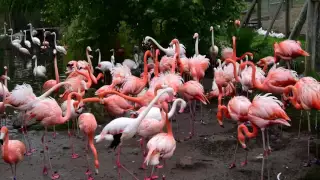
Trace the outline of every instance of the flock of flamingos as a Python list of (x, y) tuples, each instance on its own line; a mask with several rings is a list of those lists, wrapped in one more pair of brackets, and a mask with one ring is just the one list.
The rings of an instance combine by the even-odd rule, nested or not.
[[(14, 180), (16, 177), (16, 165), (27, 155), (31, 155), (35, 151), (31, 146), (25, 126), (27, 120), (36, 119), (46, 128), (41, 142), (45, 151), (43, 173), (48, 174), (47, 163), (52, 173), (51, 178), (56, 180), (61, 176), (52, 168), (48, 147), (47, 127), (68, 123), (68, 129), (70, 142), (73, 135), (69, 129), (69, 120), (87, 136), (87, 166), (86, 173), (88, 180), (93, 178), (93, 174), (90, 169), (88, 155), (88, 149), (91, 149), (94, 159), (95, 173), (99, 173), (99, 160), (97, 151), (94, 144), (94, 140), (98, 143), (105, 140), (111, 142), (109, 147), (117, 150), (116, 164), (119, 177), (121, 169), (126, 171), (135, 179), (139, 179), (121, 164), (120, 160), (121, 144), (135, 136), (140, 136), (143, 155), (142, 167), (152, 166), (151, 175), (144, 179), (158, 179), (153, 168), (162, 168), (160, 161), (170, 158), (175, 153), (176, 142), (169, 119), (174, 115), (178, 105), (181, 114), (188, 105), (190, 114), (190, 134), (185, 140), (191, 139), (194, 134), (194, 127), (196, 103), (207, 104), (211, 98), (218, 98), (218, 105), (217, 118), (219, 125), (223, 127), (223, 117), (236, 121), (238, 125), (238, 140), (243, 149), (247, 149), (246, 140), (257, 136), (259, 128), (262, 132), (264, 155), (262, 160), (261, 179), (263, 179), (265, 157), (269, 156), (271, 152), (268, 135), (266, 128), (277, 124), (289, 126), (290, 119), (285, 111), (286, 103), (290, 102), (296, 109), (303, 110), (320, 109), (320, 85), (318, 81), (311, 77), (298, 78), (297, 72), (290, 69), (290, 65), (294, 59), (300, 56), (310, 56), (307, 52), (302, 49), (300, 41), (286, 40), (274, 44), (274, 56), (266, 57), (253, 64), (253, 53), (248, 52), (240, 57), (236, 57), (236, 37), (233, 37), (233, 48), (223, 48), (221, 55), (216, 64), (211, 64), (214, 68), (214, 78), (211, 92), (205, 94), (202, 82), (206, 71), (210, 64), (210, 60), (203, 55), (199, 54), (198, 47), (199, 35), (195, 32), (195, 53), (193, 57), (187, 58), (185, 45), (179, 43), (178, 39), (173, 39), (168, 48), (163, 48), (153, 38), (146, 36), (143, 43), (152, 43), (152, 51), (148, 50), (144, 53), (143, 62), (143, 71), (139, 77), (132, 75), (131, 71), (138, 69), (137, 53), (132, 61), (128, 59), (121, 63), (116, 63), (113, 54), (110, 61), (101, 61), (101, 56), (99, 48), (99, 62), (97, 67), (93, 68), (90, 54), (91, 48), (87, 47), (86, 52), (87, 60), (69, 61), (66, 68), (67, 79), (60, 83), (57, 65), (57, 53), (67, 54), (65, 47), (57, 45), (55, 37), (52, 49), (46, 38), (51, 35), (57, 37), (55, 33), (44, 31), (45, 36), (41, 44), (39, 39), (32, 36), (32, 25), (29, 23), (32, 46), (46, 50), (53, 49), (54, 58), (55, 78), (44, 82), (42, 89), (44, 94), (37, 96), (29, 84), (16, 85), (10, 92), (7, 88), (7, 67), (1, 77), (2, 81), (0, 95), (4, 98), (0, 105), (1, 114), (5, 113), (7, 107), (16, 109), (23, 113), (23, 125), (22, 130), (27, 147), (20, 140), (10, 140), (7, 127), (2, 125), (0, 139), (3, 160), (11, 166)], [(102, 104), (109, 115), (116, 117), (104, 127), (100, 134), (96, 136), (97, 123), (94, 114), (84, 112), (84, 105), (90, 102)], [(96, 97), (83, 98), (87, 90), (94, 84), (103, 79), (107, 71), (112, 75), (112, 84), (102, 86), (95, 93)], [(15, 40), (11, 40), (11, 44), (22, 52), (31, 47), (31, 43), (25, 39)], [(33, 71), (35, 76), (46, 77), (46, 68), (36, 63)], [(209, 52), (217, 57), (219, 49), (214, 44), (214, 30), (211, 26), (212, 38), (212, 45)], [(258, 94), (252, 99), (248, 99), (248, 93), (253, 93), (255, 89), (267, 94)], [(63, 102), (60, 106), (54, 98), (48, 96), (54, 92)], [(280, 60), (286, 61), (288, 68), (278, 67)], [(222, 99), (227, 96), (231, 97), (227, 104), (223, 104)], [(242, 92), (237, 92), (237, 84), (241, 84)], [(72, 146), (72, 158), (78, 158)], [(159, 61), (160, 50), (166, 54)], [(144, 142), (147, 138), (146, 153)], [(238, 19), (234, 24), (239, 27)], [(59, 95), (59, 90), (63, 89), (63, 93)], [(247, 95), (238, 95), (245, 91)], [(98, 75), (93, 75), (96, 68)], [(235, 167), (233, 162), (229, 168)], [(280, 99), (272, 95), (279, 95)], [(31, 56), (36, 60), (37, 56)], [(252, 132), (248, 131), (251, 126)]]

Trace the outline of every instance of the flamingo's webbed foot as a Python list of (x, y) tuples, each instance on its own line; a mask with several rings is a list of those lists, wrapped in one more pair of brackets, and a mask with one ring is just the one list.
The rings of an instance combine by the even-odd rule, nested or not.
[(46, 166), (44, 166), (43, 169), (43, 175), (47, 175), (48, 174), (48, 170)]
[(59, 172), (54, 172), (51, 177), (52, 180), (59, 179), (60, 177), (61, 176), (57, 173)]
[(241, 163), (242, 168), (243, 167), (247, 165), (247, 160), (246, 160), (242, 162)]
[(79, 158), (79, 155), (75, 153), (72, 153), (71, 157), (72, 159), (76, 159)]

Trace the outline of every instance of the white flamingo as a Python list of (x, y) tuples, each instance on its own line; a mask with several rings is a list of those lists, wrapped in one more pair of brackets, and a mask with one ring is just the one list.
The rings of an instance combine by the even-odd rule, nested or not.
[(57, 33), (53, 32), (50, 34), (54, 36), (54, 43), (55, 49), (60, 53), (64, 53), (62, 54), (67, 55), (67, 53), (66, 49), (62, 46), (57, 45), (56, 42), (56, 34)]
[(95, 68), (98, 69), (104, 73), (107, 71), (111, 71), (111, 70), (114, 66), (115, 65), (108, 61), (101, 61), (101, 53), (100, 49), (96, 49), (96, 53), (97, 51), (99, 55), (98, 56), (98, 66)]
[(27, 25), (30, 26), (30, 35), (32, 43), (37, 45), (40, 46), (41, 44), (40, 39), (36, 37), (33, 37), (33, 33), (32, 24), (30, 23)]
[(37, 63), (37, 58), (35, 54), (32, 58), (34, 61), (35, 59), (35, 66), (33, 71), (34, 75), (34, 76), (39, 77), (44, 77), (45, 79), (46, 75), (46, 67), (45, 67), (41, 65), (38, 66)]
[(11, 41), (11, 45), (12, 45), (16, 48), (18, 49), (22, 47), (22, 45), (20, 44), (21, 43), (14, 40), (12, 40), (12, 38), (13, 30), (11, 29), (7, 30), (12, 33), (10, 35)]
[(4, 27), (3, 31), (4, 29), (4, 34), (2, 34), (1, 33), (0, 38), (3, 38), (7, 36), (6, 29), (6, 25), (7, 25), (5, 21), (4, 23)]
[[(161, 51), (163, 51), (167, 56), (172, 57), (173, 57), (175, 53), (175, 45), (173, 45), (173, 47), (164, 48), (153, 38), (149, 36), (146, 36), (144, 40), (145, 45), (150, 39)], [(179, 44), (180, 46), (180, 58), (185, 58), (186, 56), (186, 49), (184, 45), (183, 44)]]
[(19, 52), (23, 53), (22, 54), (31, 56), (31, 55), (28, 49), (24, 48), (25, 47), (20, 47), (19, 50)]
[(97, 142), (101, 142), (103, 140), (107, 140), (112, 139), (112, 135), (113, 136), (113, 140), (108, 148), (112, 148), (116, 149), (118, 145), (119, 146), (117, 155), (117, 159), (118, 173), (120, 177), (120, 167), (127, 171), (129, 173), (135, 178), (133, 179), (138, 179), (131, 173), (122, 165), (121, 165), (120, 161), (121, 143), (125, 140), (131, 139), (137, 132), (139, 126), (141, 122), (146, 116), (152, 107), (157, 101), (160, 97), (162, 95), (166, 93), (172, 93), (175, 91), (171, 88), (166, 88), (161, 90), (157, 95), (150, 103), (145, 110), (144, 110), (139, 114), (137, 118), (131, 118), (123, 117), (117, 118), (113, 120), (108, 124), (106, 125), (100, 134), (100, 135), (96, 136), (95, 138)]
[(126, 66), (130, 69), (133, 70), (133, 69), (137, 69), (139, 67), (138, 56), (137, 54), (134, 54), (134, 60), (129, 59), (125, 59), (122, 64)]
[(26, 38), (26, 30), (24, 30), (24, 44), (29, 48), (31, 48), (31, 45), (30, 40), (29, 42)]

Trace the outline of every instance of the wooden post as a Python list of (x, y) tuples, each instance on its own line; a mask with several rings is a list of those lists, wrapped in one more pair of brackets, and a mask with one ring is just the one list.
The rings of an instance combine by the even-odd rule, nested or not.
[(307, 56), (305, 63), (305, 70), (304, 74), (307, 76), (309, 74), (310, 74), (312, 68), (311, 60), (313, 52), (312, 51), (312, 41), (314, 37), (312, 37), (313, 26), (314, 10), (313, 4), (312, 0), (308, 0), (307, 20), (307, 33), (306, 46), (307, 52), (308, 52), (312, 55), (308, 57)]
[(261, 16), (262, 13), (261, 12), (261, 5), (262, 7), (261, 2), (262, 4), (261, 0), (257, 0), (257, 18), (258, 28), (262, 27), (262, 23), (261, 18), (262, 14)]
[(306, 20), (307, 14), (308, 5), (308, 1), (305, 1), (303, 8), (302, 8), (297, 21), (295, 23), (293, 30), (292, 30), (288, 39), (296, 39), (297, 35), (298, 37), (304, 24)]
[(272, 20), (268, 28), (264, 38), (265, 40), (267, 38), (271, 30), (276, 19), (279, 14), (282, 7), (283, 1), (279, 4), (277, 11)]
[(316, 65), (316, 58), (318, 53), (317, 48), (317, 41), (319, 38), (317, 30), (317, 23), (319, 16), (319, 1), (315, 2), (313, 2), (314, 4), (313, 10), (314, 10), (313, 16), (312, 29), (312, 37), (313, 37), (312, 41), (311, 62), (310, 60), (311, 66), (311, 70), (313, 71), (317, 70), (315, 69)]
[(249, 21), (252, 13), (257, 2), (257, 0), (253, 0), (253, 1), (250, 7), (247, 12), (247, 13), (244, 18), (241, 22), (241, 27), (244, 27), (244, 25), (248, 24)]
[(286, 5), (285, 18), (285, 33), (286, 37), (289, 37), (290, 33), (290, 0), (285, 0)]

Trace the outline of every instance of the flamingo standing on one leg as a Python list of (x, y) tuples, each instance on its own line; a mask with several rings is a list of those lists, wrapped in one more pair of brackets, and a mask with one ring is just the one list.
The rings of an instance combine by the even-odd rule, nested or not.
[[(19, 162), (23, 161), (24, 157), (24, 155), (26, 152), (26, 147), (24, 143), (18, 140), (9, 140), (8, 128), (5, 126), (3, 126), (0, 131), (0, 144), (2, 145), (1, 149), (2, 153), (2, 157), (4, 161), (10, 165), (12, 173), (13, 179), (16, 180), (16, 167)], [(13, 170), (13, 166), (14, 164), (14, 168)]]
[(118, 167), (118, 171), (119, 179), (121, 178), (120, 171), (120, 167), (127, 171), (127, 172), (131, 174), (134, 179), (138, 179), (123, 166), (120, 162), (121, 143), (125, 140), (130, 139), (135, 135), (141, 122), (145, 117), (148, 113), (149, 111), (163, 93), (173, 93), (173, 89), (171, 88), (167, 88), (165, 89), (164, 89), (152, 100), (148, 106), (143, 112), (139, 114), (137, 118), (131, 118), (123, 117), (112, 120), (109, 124), (107, 124), (99, 135), (95, 137), (96, 141), (99, 142), (103, 140), (107, 137), (113, 136), (113, 140), (109, 147), (115, 149), (118, 147), (118, 150), (116, 163)]
[(88, 149), (89, 145), (94, 156), (95, 161), (94, 159), (95, 171), (97, 175), (98, 173), (99, 167), (99, 163), (97, 151), (94, 145), (93, 140), (94, 142), (94, 137), (95, 131), (97, 127), (97, 123), (95, 117), (92, 113), (84, 113), (79, 116), (79, 126), (80, 130), (84, 132), (87, 136), (88, 140), (87, 141), (86, 149), (87, 163), (87, 169), (86, 173), (88, 176), (88, 180), (93, 180), (89, 167), (89, 162)]
[[(266, 127), (276, 124), (281, 124), (287, 126), (291, 125), (287, 122), (291, 120), (286, 113), (282, 108), (283, 104), (275, 97), (269, 95), (272, 93), (268, 93), (264, 95), (257, 95), (253, 100), (249, 108), (248, 113), (248, 118), (252, 125), (254, 129), (260, 128), (262, 135), (264, 154), (262, 162), (261, 176), (261, 180), (263, 180), (264, 166), (264, 162), (265, 158), (269, 153), (270, 148), (269, 141), (267, 142), (268, 148), (266, 148), (265, 139), (265, 134), (264, 132)], [(238, 138), (240, 143), (246, 150), (245, 137), (242, 132), (242, 129), (248, 137), (253, 137), (257, 135), (257, 133), (248, 133), (248, 128), (244, 125), (240, 125), (238, 129)], [(254, 130), (254, 132), (258, 130)]]

